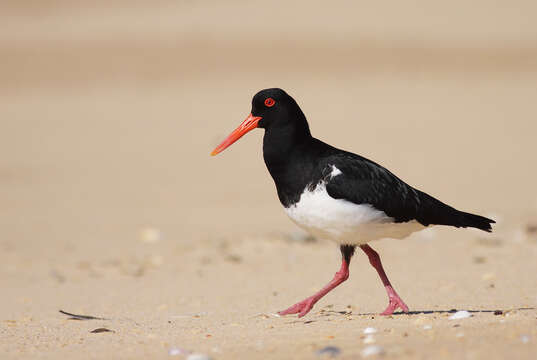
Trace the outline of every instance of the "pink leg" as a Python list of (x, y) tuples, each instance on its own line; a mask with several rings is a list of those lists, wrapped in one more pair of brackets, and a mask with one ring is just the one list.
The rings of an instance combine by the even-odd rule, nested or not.
[(404, 313), (409, 311), (408, 307), (399, 296), (393, 288), (384, 270), (381, 262), (380, 257), (376, 251), (366, 244), (367, 245), (361, 245), (360, 247), (367, 255), (369, 259), (370, 263), (377, 271), (386, 289), (389, 299), (389, 305), (381, 315), (391, 315), (397, 308), (401, 308)]
[(292, 306), (285, 310), (279, 312), (278, 314), (281, 315), (295, 314), (298, 313), (298, 317), (302, 317), (308, 313), (312, 309), (313, 305), (329, 292), (343, 282), (348, 279), (349, 275), (348, 262), (351, 259), (346, 260), (344, 255), (342, 261), (341, 268), (335, 275), (333, 279), (324, 287), (319, 291), (312, 296), (307, 298), (300, 302)]

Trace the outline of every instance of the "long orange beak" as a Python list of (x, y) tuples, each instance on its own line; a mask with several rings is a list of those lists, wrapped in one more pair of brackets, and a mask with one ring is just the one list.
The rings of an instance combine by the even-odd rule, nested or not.
[(253, 129), (257, 127), (259, 121), (263, 117), (258, 117), (254, 116), (250, 113), (246, 119), (241, 123), (237, 129), (236, 129), (221, 143), (211, 152), (211, 156), (214, 156), (221, 152), (243, 136), (244, 135)]

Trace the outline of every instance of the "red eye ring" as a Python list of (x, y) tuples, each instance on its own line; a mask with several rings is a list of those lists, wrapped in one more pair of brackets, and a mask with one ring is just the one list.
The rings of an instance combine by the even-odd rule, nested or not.
[(275, 101), (274, 99), (269, 97), (270, 98), (267, 98), (264, 102), (265, 106), (270, 107), (274, 106), (275, 105)]

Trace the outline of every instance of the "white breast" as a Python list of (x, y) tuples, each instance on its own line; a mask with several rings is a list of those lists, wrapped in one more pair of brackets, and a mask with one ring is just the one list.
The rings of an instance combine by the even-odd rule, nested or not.
[[(342, 244), (364, 244), (370, 241), (385, 238), (404, 238), (416, 231), (420, 230), (425, 227), (415, 221), (403, 223), (394, 223), (393, 219), (381, 211), (368, 204), (355, 204), (346, 200), (332, 198), (327, 192), (325, 183), (321, 182), (314, 190), (305, 190), (297, 203), (285, 209), (289, 217), (299, 226), (318, 238), (332, 240)], [(330, 177), (341, 175), (341, 171), (334, 166)]]

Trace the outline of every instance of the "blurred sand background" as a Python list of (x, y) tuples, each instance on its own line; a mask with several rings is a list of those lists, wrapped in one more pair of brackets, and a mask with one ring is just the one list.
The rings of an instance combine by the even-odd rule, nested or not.
[[(374, 340), (387, 358), (533, 359), (537, 350), (537, 192), (536, 188), (537, 78), (537, 3), (533, 1), (368, 2), (192, 1), (1, 1), (0, 10), (0, 359), (84, 359), (185, 358), (168, 354), (175, 347), (208, 354), (214, 359), (316, 359), (319, 348), (338, 346), (341, 360), (364, 357), (364, 327), (377, 328)], [(379, 251), (395, 288), (415, 313), (384, 318), (376, 316), (387, 304), (384, 288), (362, 252), (353, 258), (350, 280), (318, 303), (312, 312), (302, 319), (273, 317), (269, 314), (288, 307), (324, 285), (338, 268), (341, 255), (335, 244), (309, 240), (285, 217), (261, 157), (262, 131), (255, 131), (214, 159), (208, 152), (249, 114), (252, 94), (265, 87), (282, 87), (298, 100), (309, 120), (313, 134), (325, 141), (370, 158), (388, 167), (405, 181), (461, 209), (493, 217), (499, 221), (492, 235), (470, 230), (434, 228), (401, 242), (386, 239), (372, 245)], [(109, 320), (73, 321), (57, 310), (104, 317)], [(448, 320), (450, 308), (476, 311), (470, 319)], [(90, 333), (101, 326), (116, 332)]]

